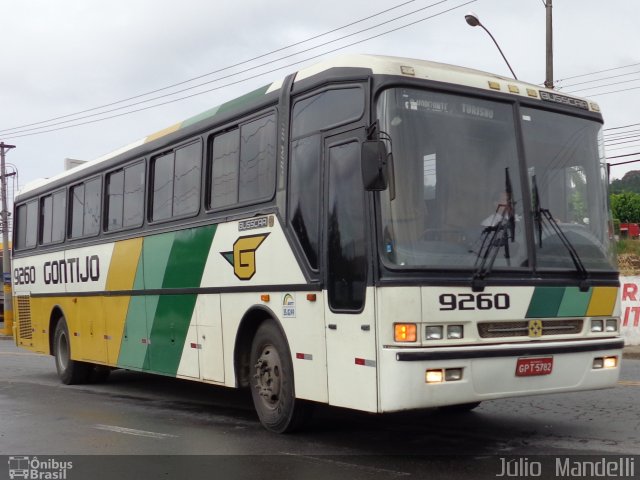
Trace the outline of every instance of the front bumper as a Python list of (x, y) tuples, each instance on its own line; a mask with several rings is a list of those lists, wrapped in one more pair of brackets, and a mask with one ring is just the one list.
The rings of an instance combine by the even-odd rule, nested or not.
[[(458, 404), (500, 398), (538, 394), (596, 389), (614, 386), (619, 378), (620, 364), (624, 340), (616, 338), (603, 339), (551, 342), (542, 341), (491, 345), (409, 349), (390, 347), (383, 348), (380, 357), (380, 397), (379, 412), (386, 412)], [(547, 375), (521, 377), (515, 376), (516, 364), (520, 357), (553, 357), (553, 371)], [(425, 370), (461, 368), (464, 373), (461, 380), (430, 384), (425, 383)], [(593, 358), (617, 355), (618, 361), (616, 368), (593, 369)]]

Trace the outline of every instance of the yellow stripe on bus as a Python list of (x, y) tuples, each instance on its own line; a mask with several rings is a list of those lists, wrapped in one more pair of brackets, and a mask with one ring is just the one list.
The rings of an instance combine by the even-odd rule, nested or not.
[(617, 298), (618, 292), (618, 287), (595, 287), (588, 306), (586, 314), (587, 317), (594, 316), (605, 316), (612, 315)]
[[(108, 291), (127, 291), (133, 288), (143, 244), (143, 238), (135, 238), (130, 240), (120, 241), (115, 244), (105, 288)], [(117, 363), (129, 304), (131, 296), (107, 296), (102, 299), (104, 310), (108, 312), (104, 319), (105, 327), (104, 335), (107, 340), (107, 357), (102, 361), (113, 366)]]
[(182, 123), (178, 123), (157, 132), (146, 137), (145, 142), (146, 143), (148, 143), (156, 139), (157, 139), (174, 132), (180, 129)]
[(106, 291), (119, 291), (132, 289), (142, 248), (143, 238), (135, 238), (130, 240), (120, 241), (115, 244), (107, 279), (106, 286)]

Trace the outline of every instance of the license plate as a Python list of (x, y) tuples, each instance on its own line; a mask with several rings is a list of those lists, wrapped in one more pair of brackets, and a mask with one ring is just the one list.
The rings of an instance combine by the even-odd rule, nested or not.
[(532, 357), (528, 358), (519, 358), (517, 362), (515, 375), (520, 377), (525, 376), (538, 376), (551, 374), (553, 365), (553, 357)]

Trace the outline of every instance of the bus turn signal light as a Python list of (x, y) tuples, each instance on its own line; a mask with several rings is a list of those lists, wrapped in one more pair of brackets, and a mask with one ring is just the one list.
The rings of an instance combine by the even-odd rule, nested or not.
[(395, 323), (394, 326), (394, 342), (416, 342), (417, 338), (417, 328), (416, 324), (410, 323)]

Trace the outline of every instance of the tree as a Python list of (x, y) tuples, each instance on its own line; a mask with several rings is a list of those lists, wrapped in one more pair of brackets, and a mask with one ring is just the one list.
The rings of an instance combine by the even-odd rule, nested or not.
[(611, 194), (610, 198), (613, 217), (623, 222), (629, 222), (636, 223), (640, 222), (640, 194), (627, 192), (616, 194)]

